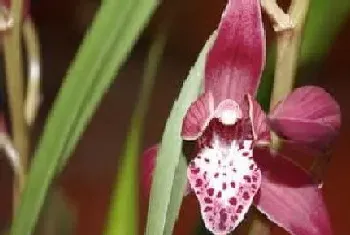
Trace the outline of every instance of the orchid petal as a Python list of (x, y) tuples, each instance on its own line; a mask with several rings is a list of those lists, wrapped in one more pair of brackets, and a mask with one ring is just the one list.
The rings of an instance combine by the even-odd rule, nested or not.
[(205, 71), (205, 91), (212, 90), (215, 98), (216, 103), (226, 99), (231, 99), (238, 102), (242, 101), (244, 93), (250, 94), (254, 96), (260, 81), (261, 74), (265, 61), (265, 39), (261, 16), (260, 4), (260, 0), (229, 0), (219, 25), (217, 38), (213, 46), (208, 55)]
[(253, 198), (259, 189), (261, 178), (261, 174), (252, 157), (252, 140), (243, 141), (242, 147), (237, 141), (233, 141), (231, 145), (227, 145), (216, 139), (210, 148), (205, 148), (200, 151), (196, 158), (191, 161), (188, 170), (188, 176), (189, 182), (199, 201), (202, 217), (208, 230), (217, 235), (226, 234), (234, 230), (243, 219), (253, 201)]
[[(141, 161), (141, 178), (140, 179), (142, 191), (142, 195), (146, 197), (147, 198), (149, 198), (152, 182), (154, 171), (155, 169), (156, 159), (158, 152), (159, 148), (158, 144), (157, 144), (153, 146), (144, 151)], [(187, 182), (186, 188), (184, 193), (184, 197), (191, 193), (191, 189), (189, 183)]]
[(193, 140), (197, 139), (199, 135), (203, 132), (206, 126), (210, 120), (210, 117), (214, 111), (214, 103), (213, 98), (210, 92), (201, 95), (196, 101), (192, 103), (187, 112), (184, 118), (183, 122), (181, 135), (184, 140)]
[(141, 161), (141, 177), (143, 177), (139, 180), (141, 181), (142, 193), (147, 199), (149, 196), (152, 183), (152, 180), (155, 167), (157, 154), (158, 152), (158, 145), (154, 145), (146, 150), (143, 154)]
[(262, 180), (260, 190), (255, 199), (255, 203), (258, 209), (265, 214), (272, 221), (283, 228), (291, 234), (300, 235), (331, 235), (332, 233), (329, 219), (320, 188), (314, 182), (309, 174), (300, 167), (281, 155), (273, 156), (269, 156), (269, 150), (259, 150), (254, 151), (255, 160), (261, 170)]
[(201, 95), (196, 101), (192, 103), (187, 112), (184, 118), (183, 122), (181, 135), (184, 140), (195, 140), (201, 135), (208, 125), (213, 118), (217, 118), (222, 124), (227, 125), (232, 125), (236, 123), (239, 119), (245, 118), (249, 118), (249, 102), (245, 103), (243, 102), (240, 104), (230, 99), (223, 100), (216, 106), (214, 106), (214, 99), (211, 92), (208, 92)]
[(288, 139), (309, 144), (318, 148), (328, 147), (338, 133), (339, 131), (341, 120), (340, 108), (336, 101), (323, 89), (315, 86), (306, 86), (297, 89), (278, 105), (272, 112), (269, 117), (270, 125), (273, 130), (279, 135)]
[(265, 113), (262, 109), (259, 103), (254, 99), (253, 99), (251, 95), (247, 95), (246, 98), (248, 99), (249, 105), (249, 115), (253, 128), (253, 132), (254, 140), (258, 141), (259, 142), (268, 142), (270, 139), (270, 133), (269, 128), (267, 124), (267, 118)]

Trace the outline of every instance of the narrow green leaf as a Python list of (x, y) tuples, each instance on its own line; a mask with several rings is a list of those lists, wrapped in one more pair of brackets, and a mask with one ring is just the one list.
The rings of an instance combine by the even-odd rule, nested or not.
[[(130, 38), (138, 38), (134, 36), (139, 35), (144, 25), (139, 22), (146, 22), (151, 15), (158, 4), (156, 0), (144, 0), (140, 3), (138, 1), (132, 5), (132, 17), (127, 18), (122, 27), (129, 29), (123, 33), (116, 32), (114, 36), (117, 39), (111, 43), (106, 51), (110, 51), (109, 56), (103, 60), (103, 65), (98, 71), (97, 75), (100, 79), (96, 80), (91, 87), (90, 92), (88, 93), (83, 106), (79, 111), (81, 118), (77, 118), (75, 124), (76, 128), (72, 132), (65, 148), (62, 160), (61, 167), (63, 167), (69, 157), (71, 152), (74, 148), (85, 127), (89, 121), (85, 116), (91, 117), (101, 99), (101, 95), (106, 91), (113, 81), (113, 77), (118, 73), (122, 65), (126, 59), (136, 40), (130, 40)], [(151, 7), (151, 10), (148, 8)]]
[(274, 44), (269, 48), (266, 63), (266, 65), (262, 75), (261, 82), (258, 91), (257, 95), (257, 99), (261, 105), (263, 109), (263, 110), (267, 111), (269, 110), (271, 91), (272, 93), (272, 87), (274, 79), (273, 80), (274, 75), (274, 71), (276, 58), (276, 45)]
[[(166, 124), (158, 154), (152, 185), (147, 225), (146, 230), (146, 235), (162, 235), (165, 228), (167, 211), (169, 206), (172, 190), (176, 190), (173, 186), (175, 171), (179, 163), (179, 158), (181, 154), (182, 144), (182, 140), (180, 134), (183, 118), (189, 106), (198, 96), (201, 90), (201, 86), (203, 78), (206, 55), (215, 38), (215, 33), (207, 42), (202, 51), (195, 65), (191, 70), (187, 78), (184, 83), (177, 101), (175, 101)], [(177, 204), (177, 199), (172, 202)], [(169, 208), (173, 208), (172, 204)]]
[(77, 212), (75, 207), (69, 203), (62, 190), (58, 188), (55, 188), (49, 192), (46, 198), (41, 214), (40, 219), (37, 226), (34, 234), (39, 235), (70, 235), (74, 234), (75, 227), (77, 220)]
[[(125, 58), (130, 49), (137, 38), (139, 31), (145, 24), (157, 5), (157, 0), (132, 1), (130, 0), (120, 0), (118, 1), (103, 1), (100, 9), (96, 16), (91, 29), (88, 33), (79, 51), (75, 61), (72, 65), (65, 79), (63, 86), (50, 114), (38, 148), (35, 153), (30, 172), (27, 179), (27, 184), (23, 194), (21, 204), (16, 214), (11, 231), (12, 235), (28, 235), (32, 233), (49, 186), (54, 178), (58, 165), (63, 163), (61, 161), (63, 154), (70, 155), (64, 151), (73, 133), (81, 133), (85, 126), (83, 125), (79, 126), (80, 130), (75, 129), (76, 120), (80, 118), (89, 120), (93, 112), (92, 111), (84, 116), (80, 116), (80, 111), (86, 109), (82, 106), (86, 102), (86, 98), (91, 94), (91, 89), (96, 81), (100, 80), (104, 80), (105, 84), (109, 84), (111, 79), (113, 79), (113, 75), (102, 77), (96, 75), (106, 61), (108, 54), (112, 51), (108, 46), (117, 41), (116, 36), (123, 38), (124, 48), (118, 52), (120, 59), (116, 60), (114, 66), (118, 68)], [(135, 2), (144, 9), (136, 11), (142, 15), (136, 15), (133, 11), (128, 11), (130, 3), (134, 4)], [(104, 93), (101, 89), (100, 94), (96, 94), (95, 103), (89, 103), (91, 110), (95, 110), (96, 106)], [(69, 143), (72, 150), (78, 138), (78, 136)], [(125, 27), (126, 17), (130, 22), (131, 27)], [(112, 69), (115, 73), (117, 69)]]
[(150, 49), (144, 73), (143, 84), (139, 99), (133, 114), (130, 126), (130, 131), (126, 141), (124, 152), (121, 156), (122, 162), (121, 166), (119, 170), (114, 192), (111, 198), (111, 204), (108, 218), (108, 222), (105, 234), (110, 235), (138, 234), (138, 214), (137, 216), (138, 205), (139, 165), (138, 160), (140, 153), (140, 143), (143, 133), (143, 125), (145, 116), (155, 79), (157, 71), (166, 43), (166, 29), (161, 28), (160, 32), (156, 36)]
[(173, 234), (173, 231), (174, 225), (178, 218), (181, 205), (185, 190), (186, 190), (187, 180), (187, 162), (185, 156), (181, 155), (179, 161), (179, 163), (176, 169), (174, 178), (173, 183), (169, 205), (167, 211), (165, 227), (163, 235), (169, 235)]
[(324, 59), (336, 37), (347, 19), (349, 19), (350, 7), (350, 0), (315, 0), (310, 2), (310, 8), (304, 32), (303, 41), (301, 47), (301, 52), (299, 64), (303, 64), (313, 62), (318, 62)]

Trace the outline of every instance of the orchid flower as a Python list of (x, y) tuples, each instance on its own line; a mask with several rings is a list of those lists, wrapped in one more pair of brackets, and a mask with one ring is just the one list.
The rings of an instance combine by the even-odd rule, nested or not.
[[(338, 104), (321, 87), (307, 86), (296, 89), (284, 100), (277, 104), (268, 117), (254, 98), (256, 94), (265, 61), (265, 37), (262, 22), (260, 4), (258, 0), (229, 0), (218, 28), (217, 38), (207, 56), (205, 69), (204, 92), (189, 108), (184, 118), (181, 135), (184, 141), (195, 141), (196, 149), (193, 158), (188, 165), (187, 176), (190, 187), (197, 197), (206, 228), (216, 235), (228, 234), (238, 226), (251, 206), (254, 205), (272, 221), (292, 234), (303, 235), (327, 235), (332, 234), (326, 208), (319, 187), (313, 180), (310, 174), (279, 153), (271, 155), (269, 149), (260, 147), (262, 143), (270, 143), (270, 131), (274, 132), (281, 138), (323, 150), (329, 147), (339, 130), (340, 124), (340, 110)], [(155, 157), (158, 148), (154, 147), (145, 153), (144, 158), (148, 162), (147, 169), (148, 175), (154, 166), (151, 159)]]

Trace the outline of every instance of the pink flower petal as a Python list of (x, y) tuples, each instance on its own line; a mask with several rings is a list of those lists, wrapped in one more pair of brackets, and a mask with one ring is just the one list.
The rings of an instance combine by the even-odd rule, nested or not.
[(251, 95), (246, 95), (247, 100), (248, 98), (249, 106), (249, 115), (253, 128), (253, 132), (254, 140), (258, 141), (259, 142), (266, 142), (270, 141), (270, 133), (269, 128), (267, 124), (267, 120), (265, 112), (262, 109), (259, 103), (254, 99), (253, 99)]
[(184, 140), (193, 140), (197, 139), (199, 135), (203, 132), (211, 117), (214, 111), (214, 103), (213, 98), (211, 92), (208, 92), (201, 95), (196, 101), (192, 103), (187, 112), (184, 118), (182, 128), (181, 135)]
[(288, 139), (309, 144), (319, 148), (327, 147), (331, 143), (338, 133), (339, 131), (341, 120), (340, 108), (336, 102), (324, 89), (314, 86), (306, 86), (297, 89), (276, 107), (269, 116), (270, 126), (278, 134)]
[(187, 112), (184, 118), (183, 122), (181, 135), (184, 140), (196, 140), (203, 132), (213, 118), (217, 118), (222, 124), (227, 125), (232, 125), (236, 123), (239, 119), (245, 118), (249, 118), (249, 102), (239, 104), (231, 99), (227, 99), (222, 101), (215, 106), (214, 103), (214, 99), (211, 92), (208, 92), (201, 95), (196, 101), (192, 103)]
[[(140, 176), (141, 192), (144, 197), (149, 198), (152, 182), (154, 172), (156, 163), (156, 159), (158, 152), (159, 147), (158, 144), (155, 145), (149, 148), (143, 153), (141, 161), (141, 172)], [(185, 192), (184, 191), (184, 196), (186, 196), (191, 193), (191, 189), (189, 184), (187, 181), (187, 186)]]
[(265, 39), (264, 30), (262, 24), (260, 5), (260, 0), (229, 0), (219, 25), (217, 38), (213, 46), (208, 55), (205, 71), (205, 91), (212, 90), (215, 98), (216, 103), (226, 99), (230, 99), (235, 100), (238, 104), (242, 100), (244, 94), (250, 94), (254, 96), (258, 87), (262, 70), (265, 62)]
[(321, 191), (307, 172), (282, 156), (278, 155), (273, 157), (269, 155), (269, 150), (263, 150), (259, 149), (254, 152), (255, 159), (261, 171), (262, 177), (261, 188), (255, 199), (255, 204), (260, 211), (266, 214), (271, 221), (282, 227), (291, 234), (300, 235), (331, 235), (332, 232), (326, 207), (324, 203)]
[(200, 205), (202, 217), (208, 230), (218, 235), (227, 234), (235, 229), (240, 222), (244, 219), (244, 216), (247, 212), (260, 185), (261, 177), (260, 171), (256, 165), (252, 157), (252, 140), (243, 141), (241, 145), (235, 140), (229, 145), (224, 141), (217, 139), (213, 139), (212, 147), (204, 148), (198, 153), (196, 158), (191, 161), (188, 170), (188, 177), (190, 184), (198, 199)]
[(158, 149), (158, 145), (154, 145), (146, 150), (143, 154), (141, 160), (141, 175), (140, 173), (141, 188), (142, 188), (141, 192), (147, 199), (149, 196), (152, 183), (153, 174), (156, 162), (156, 160)]

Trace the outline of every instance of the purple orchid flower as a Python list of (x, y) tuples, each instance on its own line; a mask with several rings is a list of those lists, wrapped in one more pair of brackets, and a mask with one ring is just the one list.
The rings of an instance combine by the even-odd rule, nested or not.
[[(219, 25), (217, 38), (207, 57), (205, 71), (204, 92), (190, 107), (183, 120), (182, 135), (184, 140), (197, 142), (194, 157), (189, 164), (187, 174), (190, 187), (196, 195), (199, 202), (202, 217), (208, 230), (217, 235), (227, 234), (234, 230), (253, 204), (271, 220), (292, 234), (303, 235), (327, 235), (332, 234), (326, 208), (318, 184), (314, 182), (310, 174), (279, 153), (272, 156), (268, 148), (261, 148), (261, 143), (270, 143), (270, 131), (274, 131), (281, 138), (323, 150), (329, 147), (340, 128), (340, 110), (338, 104), (321, 88), (310, 86), (298, 88), (275, 107), (268, 117), (254, 99), (259, 83), (265, 60), (265, 37), (261, 17), (260, 0), (229, 0)], [(153, 169), (157, 148), (153, 147), (145, 153), (144, 160), (147, 164), (146, 174), (150, 175)], [(150, 177), (144, 176), (148, 180), (147, 187), (150, 187)]]

